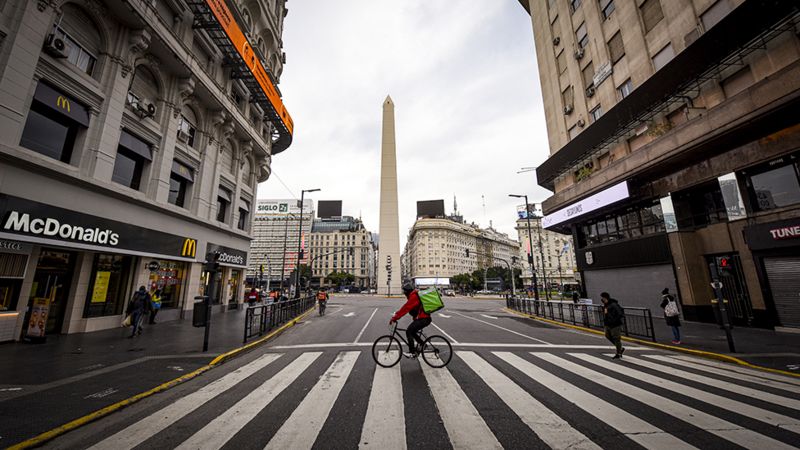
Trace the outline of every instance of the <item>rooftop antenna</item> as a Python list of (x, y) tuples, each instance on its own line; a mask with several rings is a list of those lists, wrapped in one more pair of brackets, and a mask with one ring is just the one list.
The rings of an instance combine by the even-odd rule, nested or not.
[(454, 193), (454, 215), (458, 215), (458, 211), (457, 204), (456, 196)]

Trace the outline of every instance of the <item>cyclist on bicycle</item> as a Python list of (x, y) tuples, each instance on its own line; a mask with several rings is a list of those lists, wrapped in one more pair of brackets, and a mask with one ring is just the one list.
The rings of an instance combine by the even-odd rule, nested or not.
[(412, 323), (407, 327), (406, 334), (410, 353), (417, 354), (414, 343), (416, 341), (421, 349), (423, 343), (419, 335), (419, 331), (432, 323), (431, 316), (424, 311), (417, 290), (410, 284), (403, 284), (403, 292), (407, 299), (407, 301), (394, 315), (390, 320), (390, 325), (402, 318), (406, 313), (410, 313), (413, 319)]
[(325, 309), (326, 303), (329, 298), (329, 296), (325, 288), (321, 288), (318, 292), (316, 296), (318, 302), (321, 309)]

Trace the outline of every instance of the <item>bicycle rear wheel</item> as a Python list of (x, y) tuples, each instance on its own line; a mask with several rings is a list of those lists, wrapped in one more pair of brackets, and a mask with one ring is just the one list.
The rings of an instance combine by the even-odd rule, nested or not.
[(430, 366), (436, 368), (440, 368), (446, 366), (450, 361), (452, 357), (452, 348), (450, 342), (442, 336), (434, 335), (427, 338), (423, 343), (422, 356), (425, 362)]
[(376, 363), (381, 366), (387, 368), (393, 367), (395, 365), (400, 361), (402, 354), (402, 349), (401, 344), (396, 337), (389, 335), (385, 335), (377, 338), (372, 347), (372, 356)]

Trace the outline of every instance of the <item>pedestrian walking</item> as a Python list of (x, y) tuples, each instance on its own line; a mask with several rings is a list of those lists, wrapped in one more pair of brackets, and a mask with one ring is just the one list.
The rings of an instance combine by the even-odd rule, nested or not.
[(157, 314), (161, 308), (162, 302), (162, 289), (158, 288), (153, 291), (150, 295), (151, 299), (151, 310), (148, 323), (152, 325), (156, 323), (155, 318)]
[(662, 301), (660, 306), (663, 310), (667, 325), (670, 326), (673, 334), (672, 344), (681, 344), (680, 333), (680, 328), (681, 324), (680, 319), (680, 312), (675, 298), (669, 292), (669, 288), (664, 288), (662, 292)]
[(616, 299), (611, 298), (608, 292), (601, 292), (601, 300), (604, 306), (604, 315), (603, 319), (606, 338), (616, 347), (616, 353), (612, 359), (620, 359), (625, 349), (622, 345), (621, 338), (622, 327), (624, 318), (624, 311)]
[(133, 338), (136, 334), (141, 335), (143, 330), (142, 326), (142, 322), (145, 316), (152, 310), (151, 299), (144, 285), (140, 287), (133, 295), (126, 310), (126, 313), (131, 316), (131, 320), (132, 332), (129, 338)]
[(259, 295), (255, 287), (252, 287), (250, 291), (245, 293), (245, 301), (249, 304), (247, 305), (252, 306), (257, 302)]

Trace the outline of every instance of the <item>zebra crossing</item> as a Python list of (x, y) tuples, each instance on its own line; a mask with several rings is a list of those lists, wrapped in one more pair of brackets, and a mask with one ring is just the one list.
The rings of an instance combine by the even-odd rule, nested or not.
[[(642, 352), (615, 362), (602, 354), (579, 349), (556, 352), (517, 350), (459, 350), (448, 367), (438, 370), (408, 359), (391, 368), (376, 367), (369, 351), (351, 349), (266, 353), (241, 367), (165, 405), (154, 405), (134, 420), (98, 435), (91, 449), (174, 448), (187, 449), (237, 447), (272, 449), (341, 448), (376, 448), (387, 450), (414, 447), (442, 448), (442, 442), (456, 449), (527, 448), (556, 448), (594, 449), (615, 447), (788, 449), (800, 447), (800, 380), (680, 355)], [(260, 434), (241, 436), (254, 428), (270, 429)]]

